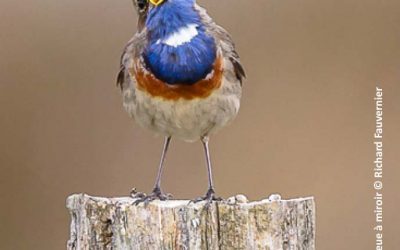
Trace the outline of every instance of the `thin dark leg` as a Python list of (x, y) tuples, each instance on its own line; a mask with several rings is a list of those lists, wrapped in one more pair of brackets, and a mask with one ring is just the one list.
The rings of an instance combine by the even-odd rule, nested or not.
[(164, 164), (166, 156), (169, 146), (171, 140), (171, 136), (165, 138), (164, 146), (160, 161), (159, 165), (158, 172), (155, 184), (153, 191), (155, 193), (161, 192), (161, 186), (160, 188), (161, 183), (161, 179), (163, 171)]
[(207, 165), (208, 177), (208, 190), (214, 190), (213, 178), (212, 173), (212, 169), (210, 156), (209, 147), (209, 138), (207, 137), (203, 137), (202, 140), (203, 145), (205, 153), (206, 161)]
[(161, 179), (163, 171), (164, 164), (166, 156), (169, 146), (171, 140), (171, 136), (167, 136), (169, 137), (165, 137), (164, 147), (162, 153), (158, 170), (158, 172), (154, 188), (151, 194), (147, 195), (143, 193), (139, 193), (134, 190), (130, 193), (132, 197), (137, 199), (134, 203), (135, 205), (139, 204), (143, 202), (146, 204), (156, 199), (163, 200), (167, 200), (169, 199), (173, 196), (169, 194), (164, 194), (161, 190)]
[(215, 192), (213, 180), (212, 169), (211, 161), (210, 157), (209, 144), (209, 137), (207, 136), (201, 138), (203, 145), (205, 153), (206, 161), (207, 165), (208, 177), (208, 190), (205, 196), (197, 199), (194, 201), (208, 200), (206, 201), (210, 202), (214, 200), (223, 200), (220, 198), (215, 196)]

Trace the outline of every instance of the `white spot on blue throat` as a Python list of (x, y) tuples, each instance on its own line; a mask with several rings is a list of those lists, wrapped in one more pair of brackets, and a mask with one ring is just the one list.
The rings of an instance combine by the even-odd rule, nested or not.
[(199, 34), (197, 29), (198, 25), (196, 24), (189, 24), (187, 25), (182, 27), (178, 30), (167, 36), (165, 39), (157, 41), (157, 44), (162, 43), (169, 46), (175, 47), (175, 48), (189, 42)]
[(147, 34), (147, 40), (145, 48), (142, 54), (146, 68), (158, 79), (168, 84), (184, 84), (191, 85), (205, 78), (212, 72), (214, 63), (216, 59), (216, 42), (213, 36), (207, 32), (207, 26), (203, 23), (198, 11), (194, 8), (195, 0), (167, 0), (161, 5), (155, 8), (150, 9), (148, 15), (146, 22)]

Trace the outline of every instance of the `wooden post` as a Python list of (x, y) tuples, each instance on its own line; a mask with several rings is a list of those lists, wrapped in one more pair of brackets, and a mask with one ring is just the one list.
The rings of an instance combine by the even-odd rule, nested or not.
[(315, 206), (313, 197), (290, 200), (281, 200), (279, 195), (273, 195), (268, 199), (249, 203), (244, 195), (239, 195), (220, 202), (213, 202), (208, 208), (203, 201), (195, 204), (185, 200), (155, 201), (148, 204), (133, 205), (134, 199), (130, 198), (105, 198), (93, 197), (83, 194), (71, 195), (67, 200), (67, 206), (71, 215), (70, 238), (68, 242), (68, 250), (105, 249), (153, 250), (168, 249), (186, 249), (190, 250), (205, 249), (228, 249), (311, 250), (315, 250)]

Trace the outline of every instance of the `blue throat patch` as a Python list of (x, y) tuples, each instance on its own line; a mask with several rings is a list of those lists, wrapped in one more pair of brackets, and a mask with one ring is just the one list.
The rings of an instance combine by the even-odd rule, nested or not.
[[(195, 0), (166, 0), (162, 5), (153, 8), (149, 11), (146, 25), (148, 32), (148, 44), (144, 51), (143, 56), (146, 66), (158, 79), (172, 85), (177, 84), (184, 84), (191, 85), (203, 79), (212, 71), (216, 56), (216, 47), (214, 38), (208, 35), (198, 13), (194, 8)], [(178, 46), (174, 47), (161, 42), (180, 29), (190, 24), (196, 25), (198, 34), (189, 41)]]

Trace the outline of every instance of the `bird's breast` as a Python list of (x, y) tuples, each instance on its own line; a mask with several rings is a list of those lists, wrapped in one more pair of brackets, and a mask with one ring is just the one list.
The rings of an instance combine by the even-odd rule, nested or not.
[[(147, 36), (147, 43), (141, 55), (145, 66), (155, 77), (171, 85), (183, 84), (190, 85), (196, 83), (207, 76), (213, 70), (213, 66), (216, 60), (217, 54), (217, 47), (214, 38), (206, 32), (206, 28), (201, 24), (189, 23), (190, 24), (182, 23), (180, 27), (173, 31), (165, 30), (165, 27), (160, 27), (156, 30), (148, 31)], [(163, 36), (155, 35), (160, 33), (159, 29), (164, 30)]]
[(191, 100), (197, 98), (205, 98), (211, 95), (215, 91), (220, 88), (223, 76), (223, 60), (221, 56), (218, 56), (215, 61), (211, 72), (204, 78), (192, 84), (177, 84), (171, 85), (159, 79), (153, 74), (142, 66), (140, 60), (136, 61), (135, 69), (131, 68), (131, 74), (135, 76), (138, 89), (147, 93), (153, 97), (158, 97), (167, 100), (180, 100), (178, 99)]

